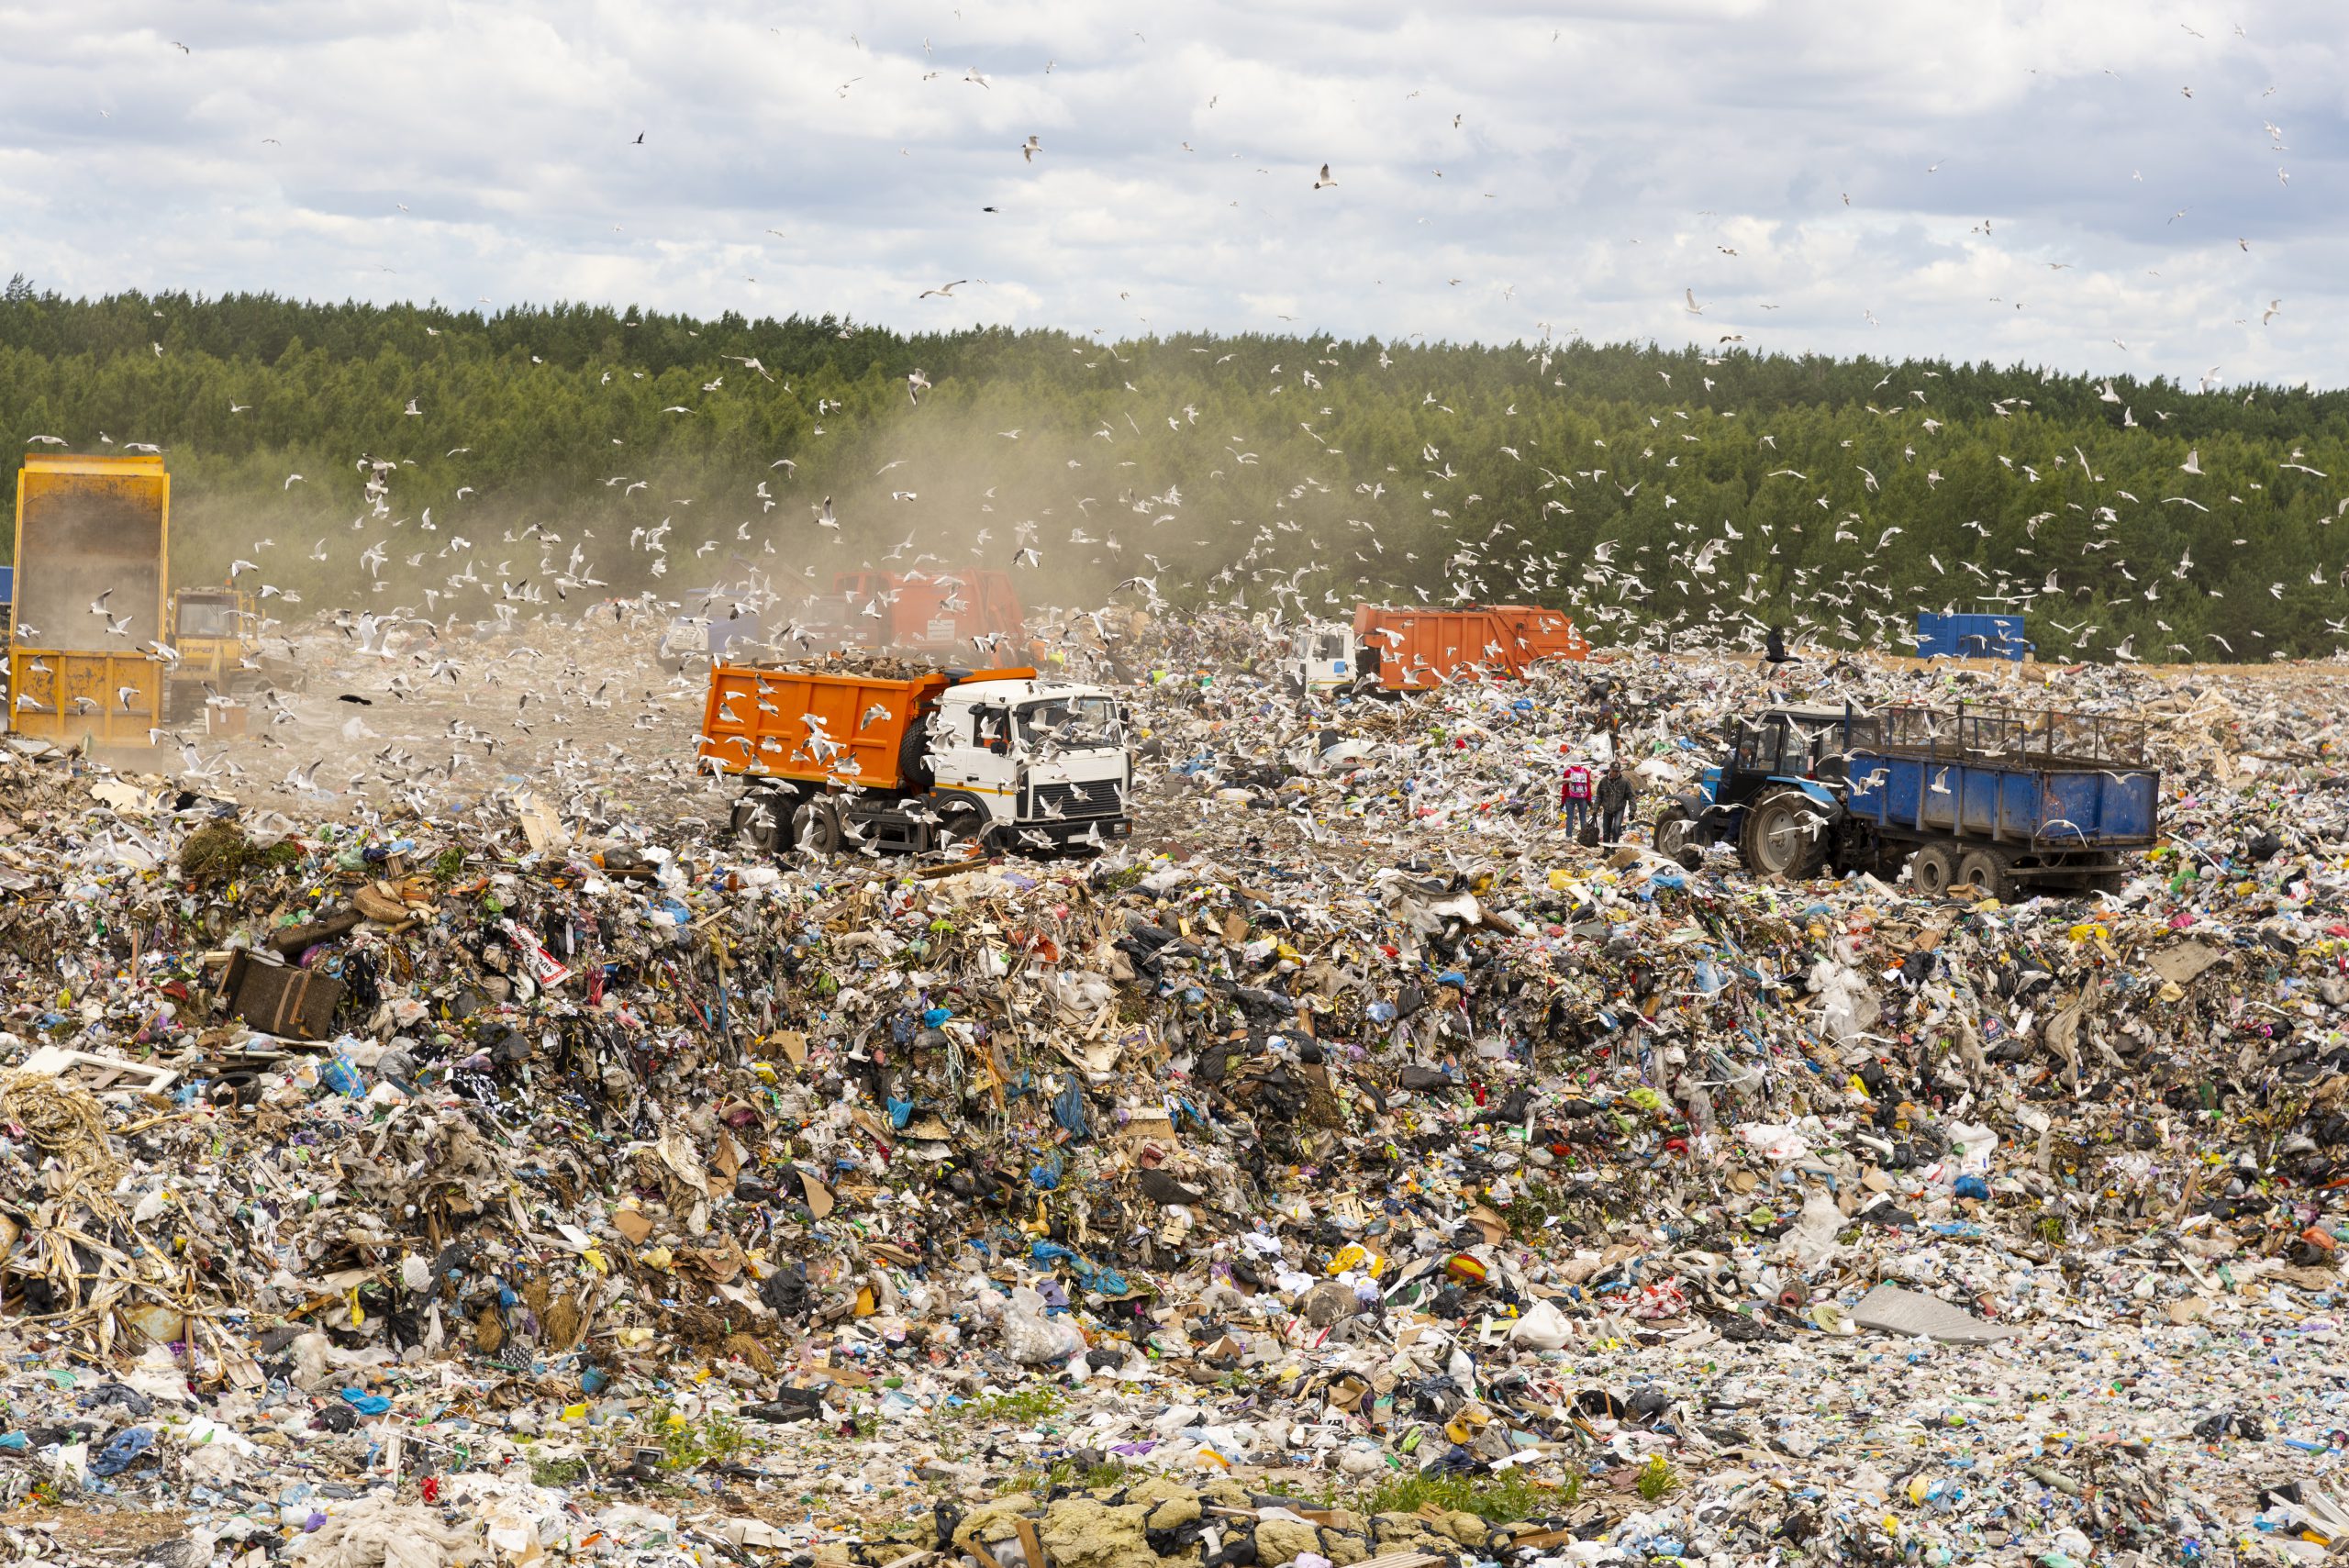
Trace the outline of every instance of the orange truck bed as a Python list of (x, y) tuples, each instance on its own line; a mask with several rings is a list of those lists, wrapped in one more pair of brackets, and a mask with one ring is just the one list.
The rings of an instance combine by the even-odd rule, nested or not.
[[(847, 785), (885, 792), (907, 788), (902, 768), (909, 732), (918, 732), (943, 693), (962, 678), (938, 672), (909, 679), (880, 679), (843, 670), (766, 669), (720, 664), (711, 669), (699, 756), (732, 773)], [(1035, 671), (1027, 668), (981, 672), (968, 679), (1033, 679)]]
[(1588, 645), (1564, 614), (1532, 606), (1475, 606), (1457, 610), (1408, 609), (1364, 605), (1357, 606), (1353, 636), (1365, 673), (1375, 663), (1381, 684), (1390, 690), (1419, 690), (1477, 676), (1502, 678), (1521, 676), (1527, 667), (1544, 659), (1587, 659)]
[[(951, 654), (965, 649), (974, 638), (993, 634), (1008, 645), (1018, 641), (1023, 630), (1023, 614), (1008, 573), (1000, 570), (974, 570), (928, 576), (873, 572), (841, 572), (834, 577), (834, 592), (848, 601), (852, 627), (863, 632), (869, 645), (915, 652)], [(855, 613), (873, 601), (882, 601), (882, 618), (869, 621)]]

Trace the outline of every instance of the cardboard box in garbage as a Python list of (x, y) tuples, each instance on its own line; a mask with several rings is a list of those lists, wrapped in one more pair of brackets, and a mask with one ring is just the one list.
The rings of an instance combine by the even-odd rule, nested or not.
[(300, 1040), (318, 1040), (330, 1032), (332, 1016), (344, 990), (342, 981), (313, 970), (255, 959), (249, 951), (239, 950), (231, 958), (222, 984), (230, 1013), (252, 1027), (273, 1035)]

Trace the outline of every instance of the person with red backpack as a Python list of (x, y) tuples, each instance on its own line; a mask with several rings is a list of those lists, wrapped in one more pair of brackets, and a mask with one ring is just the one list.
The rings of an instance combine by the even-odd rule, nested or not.
[(1589, 818), (1592, 806), (1594, 783), (1590, 769), (1578, 759), (1570, 756), (1562, 776), (1560, 804), (1564, 825), (1570, 836), (1577, 837)]

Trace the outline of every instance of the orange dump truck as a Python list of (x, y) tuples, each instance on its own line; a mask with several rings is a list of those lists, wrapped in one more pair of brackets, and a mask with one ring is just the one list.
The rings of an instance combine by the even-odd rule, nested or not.
[(1589, 647), (1564, 614), (1533, 606), (1487, 606), (1449, 609), (1416, 609), (1361, 605), (1351, 628), (1333, 624), (1306, 625), (1296, 633), (1283, 670), (1292, 684), (1311, 691), (1349, 687), (1400, 692), (1429, 689), (1464, 680), (1519, 678), (1533, 664), (1548, 659), (1586, 660)]
[(1129, 835), (1132, 766), (1125, 706), (1107, 689), (1039, 678), (1033, 668), (936, 673), (896, 680), (825, 665), (772, 668), (719, 664), (710, 673), (699, 755), (705, 767), (742, 776), (748, 787), (732, 812), (735, 832), (759, 848), (829, 854), (852, 843), (885, 853), (914, 853), (968, 840), (993, 848), (1042, 850), (1100, 845)]
[(978, 645), (1012, 650), (1022, 641), (1024, 616), (1009, 574), (1002, 570), (974, 570), (934, 575), (863, 571), (836, 573), (830, 596), (808, 615), (809, 623), (846, 646), (918, 655), (969, 658)]

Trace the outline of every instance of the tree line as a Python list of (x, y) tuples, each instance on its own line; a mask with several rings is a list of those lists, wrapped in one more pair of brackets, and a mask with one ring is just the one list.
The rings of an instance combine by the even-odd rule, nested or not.
[(1095, 604), (1132, 578), (1173, 604), (1340, 616), (1357, 599), (1520, 599), (1574, 606), (1598, 636), (1748, 639), (1780, 622), (1831, 645), (1895, 642), (1918, 608), (2004, 608), (2026, 613), (2044, 656), (2235, 659), (2322, 655), (2349, 641), (2349, 403), (2341, 393), (2056, 374), (2033, 366), (1750, 353), (1741, 346), (1537, 340), (1487, 345), (1249, 334), (1106, 339), (1054, 330), (974, 328), (905, 335), (826, 315), (752, 319), (562, 304), (484, 313), (426, 306), (309, 303), (264, 295), (58, 296), (17, 277), (0, 295), (0, 431), (19, 451), (162, 447), (173, 476), (175, 580), (215, 581), (240, 558), (312, 608), (423, 602), (449, 614), (752, 580), (819, 592), (842, 567), (1013, 568), (1030, 603)]

